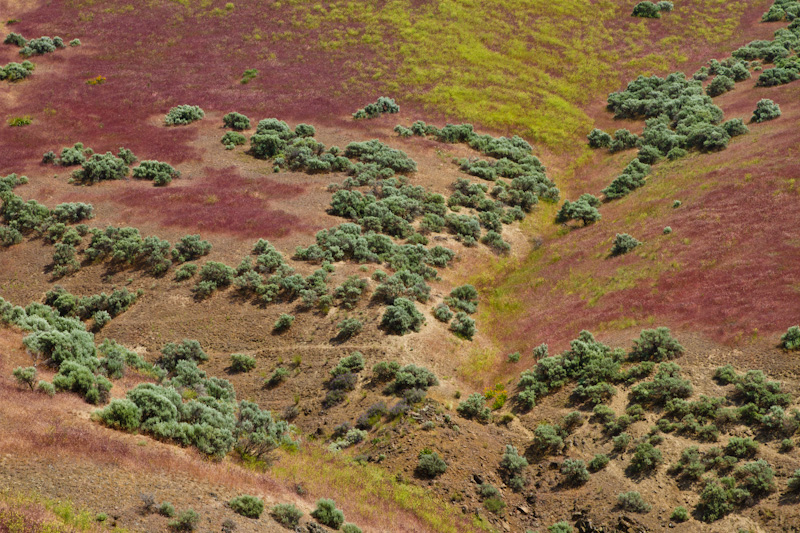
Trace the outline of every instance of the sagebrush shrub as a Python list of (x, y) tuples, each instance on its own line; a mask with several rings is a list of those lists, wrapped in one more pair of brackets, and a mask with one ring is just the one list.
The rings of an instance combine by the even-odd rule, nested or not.
[(230, 128), (237, 131), (242, 131), (250, 128), (250, 119), (246, 116), (237, 112), (230, 112), (223, 117), (223, 123), (225, 127)]
[(417, 471), (421, 476), (432, 478), (442, 474), (447, 470), (448, 465), (437, 453), (426, 449), (421, 452), (418, 459)]
[(660, 327), (655, 329), (648, 329), (642, 330), (638, 339), (634, 341), (634, 346), (629, 355), (631, 360), (642, 361), (651, 361), (660, 362), (678, 357), (684, 353), (684, 349), (671, 334), (669, 329), (665, 327)]
[(188, 509), (180, 514), (176, 519), (169, 522), (168, 525), (172, 530), (183, 532), (190, 531), (194, 531), (197, 527), (200, 521), (200, 517), (193, 509)]
[(585, 483), (589, 480), (590, 475), (583, 460), (577, 459), (565, 459), (562, 463), (560, 470), (564, 478), (566, 484), (577, 485)]
[(642, 243), (630, 235), (628, 234), (616, 234), (611, 251), (611, 256), (619, 256), (628, 253), (636, 247), (641, 245)]
[(490, 409), (486, 405), (486, 399), (481, 393), (473, 393), (465, 400), (459, 403), (457, 407), (457, 412), (465, 418), (472, 419), (476, 419), (481, 422), (487, 422), (490, 417)]
[(134, 431), (138, 429), (141, 422), (142, 412), (136, 404), (128, 399), (114, 399), (106, 408), (99, 412), (99, 417), (107, 426), (125, 431)]
[(37, 376), (37, 369), (34, 367), (18, 367), (13, 370), (12, 374), (19, 384), (28, 386), (32, 391), (34, 388)]
[(779, 106), (773, 101), (769, 99), (763, 99), (758, 102), (753, 114), (751, 121), (758, 123), (774, 119), (781, 116), (781, 111)]
[(286, 527), (293, 528), (297, 526), (304, 513), (293, 504), (277, 504), (271, 508), (270, 513), (271, 515), (277, 522)]
[(204, 111), (199, 106), (187, 105), (180, 105), (170, 109), (165, 116), (165, 124), (169, 126), (178, 125), (186, 125), (204, 118)]
[(339, 529), (344, 521), (344, 513), (340, 510), (336, 508), (334, 500), (321, 498), (317, 502), (315, 510), (311, 512), (311, 516), (321, 523), (335, 530)]
[(795, 325), (788, 328), (786, 332), (781, 337), (780, 341), (780, 345), (783, 349), (788, 351), (792, 351), (800, 349), (800, 326)]
[(230, 358), (231, 360), (231, 369), (235, 372), (247, 372), (255, 368), (256, 364), (256, 360), (255, 358), (245, 354), (237, 353), (239, 354), (231, 354)]
[(133, 169), (133, 178), (153, 181), (155, 186), (164, 186), (169, 184), (173, 179), (180, 177), (180, 172), (167, 163), (153, 160), (145, 160), (140, 163), (140, 165)]
[(234, 512), (246, 517), (256, 519), (260, 517), (264, 509), (264, 502), (259, 498), (245, 494), (233, 498), (229, 501), (229, 505)]
[(650, 510), (651, 506), (647, 504), (641, 495), (638, 491), (630, 491), (619, 494), (617, 499), (620, 506), (627, 511), (636, 512), (646, 512)]

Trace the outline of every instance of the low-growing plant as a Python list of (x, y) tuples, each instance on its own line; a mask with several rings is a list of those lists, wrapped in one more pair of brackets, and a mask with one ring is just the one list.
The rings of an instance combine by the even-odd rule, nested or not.
[(237, 112), (231, 112), (226, 114), (223, 118), (223, 123), (225, 127), (230, 128), (237, 131), (242, 131), (250, 128), (250, 119), (245, 115), (241, 114)]
[(490, 410), (486, 405), (486, 399), (481, 393), (473, 393), (465, 400), (459, 403), (457, 407), (457, 412), (465, 418), (471, 419), (475, 419), (481, 422), (486, 422), (491, 418)]
[(611, 251), (611, 256), (617, 256), (626, 254), (638, 246), (640, 246), (642, 243), (630, 235), (628, 234), (617, 234), (614, 240)]
[(589, 480), (590, 475), (583, 460), (577, 459), (566, 459), (562, 462), (560, 470), (564, 478), (565, 485), (579, 485), (585, 483)]
[(34, 389), (37, 376), (37, 369), (32, 366), (30, 367), (18, 367), (13, 370), (12, 374), (19, 384), (28, 386), (32, 392), (33, 388)]
[(437, 477), (446, 471), (448, 466), (446, 462), (435, 452), (425, 449), (420, 453), (416, 470), (421, 476), (431, 478)]
[(682, 506), (677, 506), (671, 514), (670, 519), (677, 522), (684, 522), (689, 520), (689, 516), (688, 512), (686, 508)]
[(159, 506), (158, 511), (160, 515), (170, 518), (175, 515), (175, 508), (170, 502), (166, 501)]
[(609, 462), (609, 457), (604, 454), (596, 454), (588, 464), (589, 469), (593, 472), (596, 472), (606, 467)]
[(758, 123), (774, 119), (781, 116), (781, 110), (777, 103), (769, 99), (761, 99), (757, 104), (750, 121)]
[(618, 495), (618, 504), (625, 510), (632, 512), (637, 512), (644, 513), (650, 510), (651, 506), (647, 504), (641, 495), (638, 491), (628, 491)]
[(261, 499), (251, 495), (244, 494), (233, 498), (229, 502), (230, 508), (236, 513), (249, 518), (258, 519), (261, 515), (264, 509), (264, 503)]
[(168, 525), (173, 530), (182, 532), (189, 531), (194, 531), (197, 527), (200, 521), (199, 515), (193, 509), (188, 509), (180, 514), (177, 518), (169, 522)]
[(298, 524), (304, 513), (293, 504), (277, 504), (271, 508), (270, 513), (273, 518), (280, 524), (288, 528), (295, 528)]
[(170, 109), (165, 116), (165, 123), (167, 126), (184, 125), (200, 120), (205, 117), (204, 111), (199, 106), (187, 105), (180, 105)]
[(315, 510), (311, 512), (311, 516), (322, 524), (337, 530), (340, 528), (344, 521), (344, 514), (341, 510), (337, 509), (334, 500), (321, 498), (317, 502)]
[(237, 372), (248, 372), (254, 369), (256, 365), (256, 360), (254, 357), (244, 354), (238, 353), (236, 354), (231, 354), (230, 358), (231, 362), (230, 366), (232, 371)]
[(781, 336), (780, 345), (784, 350), (789, 351), (800, 350), (800, 326), (795, 325), (788, 328), (786, 332)]

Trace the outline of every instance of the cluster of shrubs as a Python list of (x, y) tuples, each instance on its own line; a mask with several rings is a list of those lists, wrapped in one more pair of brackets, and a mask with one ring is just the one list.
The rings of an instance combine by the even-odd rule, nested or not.
[[(9, 44), (20, 47), (20, 54), (24, 57), (29, 57), (33, 55), (42, 55), (54, 52), (58, 49), (67, 48), (62, 38), (57, 36), (52, 38), (48, 36), (44, 36), (28, 40), (19, 34), (12, 32), (4, 38), (4, 44)], [(71, 41), (69, 46), (78, 46), (72, 43), (78, 40)]]
[[(64, 317), (51, 307), (34, 302), (26, 308), (14, 306), (0, 298), (0, 318), (4, 323), (12, 324), (29, 333), (22, 342), (31, 354), (48, 366), (58, 370), (51, 384), (41, 381), (37, 386), (38, 390), (51, 395), (58, 391), (68, 391), (77, 393), (89, 403), (100, 404), (107, 402), (112, 385), (108, 378), (120, 378), (127, 366), (155, 376), (161, 375), (159, 371), (141, 359), (138, 355), (123, 348), (112, 341), (106, 340), (99, 348), (94, 345), (94, 335), (86, 330), (85, 326), (78, 318)], [(35, 379), (35, 372), (24, 368), (22, 373), (28, 382)]]
[(776, 22), (786, 20), (793, 21), (800, 17), (800, 1), (796, 0), (776, 0), (767, 12), (763, 14), (762, 19), (763, 22)]
[[(81, 165), (81, 169), (73, 172), (72, 177), (73, 181), (84, 184), (92, 184), (105, 180), (116, 180), (125, 178), (128, 174), (129, 166), (138, 161), (138, 157), (129, 149), (121, 147), (116, 155), (109, 152), (102, 154), (97, 154), (90, 148), (79, 142), (70, 147), (63, 147), (59, 157), (52, 150), (44, 154), (42, 160), (43, 164), (52, 164), (60, 166), (67, 166)], [(180, 177), (180, 172), (167, 163), (149, 160), (140, 163), (133, 171), (133, 178), (152, 181), (155, 186), (166, 186), (175, 178)]]
[(660, 18), (663, 12), (671, 12), (674, 7), (672, 2), (668, 1), (660, 1), (656, 3), (648, 1), (644, 1), (637, 4), (632, 11), (632, 16), (644, 18)]
[(142, 293), (141, 292), (133, 293), (124, 288), (120, 290), (114, 289), (110, 295), (103, 292), (99, 294), (86, 297), (77, 297), (59, 285), (55, 285), (52, 289), (45, 294), (45, 304), (57, 310), (63, 317), (75, 317), (82, 320), (93, 319), (96, 327), (100, 328), (113, 318), (127, 310)]
[(197, 365), (208, 358), (197, 341), (185, 340), (180, 343), (169, 343), (162, 349), (162, 356), (157, 363), (163, 378), (159, 384), (149, 383), (141, 384), (128, 392), (125, 399), (114, 400), (103, 410), (96, 414), (106, 425), (127, 431), (142, 431), (162, 439), (196, 447), (202, 452), (213, 457), (223, 457), (235, 447), (241, 455), (263, 459), (273, 449), (282, 445), (296, 445), (291, 436), (291, 428), (286, 422), (275, 420), (270, 412), (262, 410), (254, 403), (246, 401), (236, 402), (234, 389), (227, 380), (207, 376)]
[(0, 80), (6, 80), (10, 82), (15, 82), (20, 81), (28, 77), (32, 73), (36, 66), (31, 62), (26, 60), (21, 63), (11, 62), (0, 68)]
[(89, 230), (91, 237), (90, 242), (84, 253), (88, 260), (95, 262), (109, 259), (115, 264), (122, 266), (136, 266), (147, 269), (152, 275), (162, 275), (169, 269), (173, 261), (180, 262), (195, 259), (210, 252), (211, 244), (207, 241), (203, 240), (197, 235), (186, 235), (177, 243), (173, 249), (169, 242), (154, 236), (142, 238), (138, 228), (108, 226), (104, 229), (97, 228)]
[(534, 357), (538, 359), (535, 368), (522, 372), (518, 385), (517, 401), (522, 408), (530, 409), (535, 406), (536, 398), (547, 394), (563, 386), (571, 380), (575, 380), (579, 383), (573, 392), (574, 398), (581, 403), (588, 402), (595, 405), (603, 403), (616, 394), (616, 390), (611, 383), (631, 383), (648, 376), (653, 369), (653, 362), (678, 357), (684, 350), (665, 327), (655, 330), (643, 330), (627, 358), (631, 361), (642, 361), (641, 365), (635, 365), (625, 371), (620, 368), (625, 356), (623, 349), (613, 349), (595, 340), (591, 333), (582, 330), (578, 338), (571, 342), (570, 349), (557, 356), (547, 356), (547, 345), (541, 345), (534, 350)]
[(399, 107), (392, 98), (381, 96), (373, 103), (367, 105), (363, 108), (358, 110), (352, 115), (354, 119), (370, 119), (378, 117), (385, 113), (390, 114), (399, 113)]
[[(642, 137), (638, 138), (626, 130), (618, 130), (614, 138), (600, 130), (593, 130), (589, 135), (590, 146), (597, 148), (604, 147), (615, 150), (639, 146), (639, 155), (629, 168), (631, 176), (623, 179), (624, 183), (609, 186), (610, 198), (619, 197), (641, 185), (643, 177), (649, 172), (649, 165), (664, 157), (676, 159), (685, 155), (687, 150), (696, 149), (706, 152), (724, 149), (733, 134), (740, 134), (747, 130), (721, 124), (723, 117), (721, 109), (713, 104), (709, 95), (704, 93), (701, 81), (687, 78), (683, 73), (677, 72), (662, 79), (657, 76), (645, 77), (641, 76), (629, 83), (624, 91), (611, 93), (608, 98), (608, 109), (614, 112), (616, 118), (646, 118), (645, 127)], [(712, 93), (730, 88), (732, 82), (750, 77), (746, 68), (739, 59), (724, 63), (712, 62), (711, 70), (721, 79), (710, 84)]]
[[(465, 143), (477, 151), (498, 160), (492, 161), (477, 159), (462, 159), (456, 161), (464, 172), (489, 181), (495, 181), (496, 185), (490, 194), (504, 203), (511, 206), (521, 206), (526, 212), (540, 199), (551, 202), (556, 202), (560, 194), (554, 183), (545, 176), (545, 169), (537, 157), (533, 156), (531, 145), (518, 136), (496, 138), (489, 135), (478, 135), (471, 124), (447, 125), (441, 129), (418, 120), (409, 129), (399, 125), (394, 129), (401, 137), (418, 136), (431, 136), (444, 143)], [(501, 176), (512, 180), (510, 185), (499, 179)]]
[[(748, 438), (732, 437), (724, 448), (714, 447), (702, 454), (696, 446), (684, 449), (678, 462), (671, 467), (670, 472), (679, 477), (693, 482), (702, 480), (704, 486), (701, 492), (697, 510), (702, 520), (712, 522), (721, 518), (733, 511), (736, 507), (765, 496), (776, 489), (774, 478), (775, 472), (766, 460), (758, 459), (739, 465), (741, 459), (752, 458), (758, 450), (758, 443)], [(716, 479), (702, 475), (714, 471), (720, 476)], [(789, 485), (790, 492), (792, 482), (790, 478)]]

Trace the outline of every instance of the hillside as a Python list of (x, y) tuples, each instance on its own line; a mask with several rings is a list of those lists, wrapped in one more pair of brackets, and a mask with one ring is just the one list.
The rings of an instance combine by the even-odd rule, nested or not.
[[(694, 531), (798, 531), (800, 481), (800, 340), (793, 337), (799, 314), (800, 248), (796, 233), (800, 143), (800, 3), (791, 1), (661, 3), (515, 0), (414, 2), (153, 0), (141, 5), (117, 1), (0, 2), (5, 41), (0, 47), (0, 420), (0, 531), (331, 531)], [(253, 518), (235, 500), (243, 494), (258, 498)], [(321, 499), (332, 499), (338, 511), (319, 512)]]

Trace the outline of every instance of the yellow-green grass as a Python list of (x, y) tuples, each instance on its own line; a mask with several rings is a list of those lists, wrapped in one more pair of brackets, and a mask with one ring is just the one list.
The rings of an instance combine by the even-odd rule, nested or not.
[(409, 519), (416, 518), (422, 530), (451, 533), (473, 531), (492, 531), (491, 526), (475, 517), (464, 517), (460, 510), (438, 499), (422, 488), (415, 485), (403, 483), (384, 469), (354, 461), (344, 453), (335, 454), (324, 450), (308, 442), (300, 450), (282, 455), (271, 469), (271, 475), (280, 480), (299, 483), (315, 498), (328, 497), (335, 499), (347, 516), (348, 510), (358, 514), (359, 525), (366, 529), (384, 527), (393, 524), (408, 523)]

